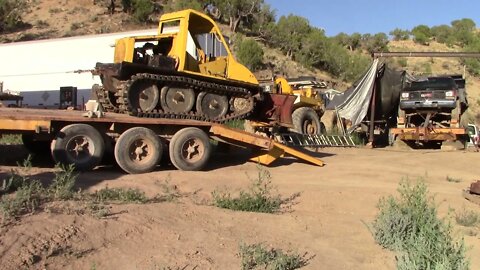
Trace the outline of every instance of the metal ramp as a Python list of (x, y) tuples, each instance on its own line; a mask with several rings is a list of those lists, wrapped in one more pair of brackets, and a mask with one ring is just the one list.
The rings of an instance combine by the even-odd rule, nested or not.
[(288, 133), (286, 134), (281, 134), (276, 137), (277, 141), (278, 141), (288, 146), (311, 147), (355, 147), (356, 145), (350, 135), (312, 135), (293, 133)]
[(227, 127), (222, 125), (215, 124), (210, 127), (210, 134), (213, 139), (231, 144), (255, 149), (251, 160), (264, 165), (269, 165), (277, 159), (286, 155), (289, 155), (317, 166), (324, 166), (324, 162), (321, 160), (308, 154), (295, 149), (269, 138), (239, 130)]

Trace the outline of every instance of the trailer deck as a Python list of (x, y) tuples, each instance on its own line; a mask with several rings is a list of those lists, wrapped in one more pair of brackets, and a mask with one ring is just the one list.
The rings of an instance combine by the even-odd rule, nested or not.
[[(209, 152), (209, 148), (201, 139), (202, 135), (198, 133), (203, 133), (210, 139), (252, 149), (254, 153), (253, 161), (266, 165), (270, 164), (279, 158), (288, 155), (292, 156), (318, 166), (325, 166), (322, 161), (303, 152), (284, 145), (269, 138), (228, 127), (224, 125), (194, 120), (186, 119), (142, 118), (116, 113), (105, 113), (100, 117), (88, 117), (88, 113), (84, 111), (42, 109), (15, 108), (0, 108), (0, 134), (4, 133), (26, 134), (40, 138), (51, 146), (52, 155), (58, 152), (64, 153), (59, 157), (53, 159), (68, 164), (61, 158), (73, 151), (77, 156), (90, 149), (83, 149), (86, 141), (93, 145), (95, 134), (88, 135), (97, 131), (104, 139), (114, 133), (113, 141), (120, 141), (124, 144), (126, 133), (134, 129), (142, 129), (142, 132), (152, 132), (158, 136), (164, 138), (162, 142), (151, 143), (157, 139), (148, 138), (148, 134), (127, 143), (126, 148), (133, 147), (141, 148), (131, 152), (132, 156), (130, 161), (132, 169), (126, 169), (119, 163), (120, 167), (130, 173), (139, 173), (144, 172), (134, 169), (136, 160), (141, 161), (140, 155), (148, 155), (152, 152), (162, 152), (164, 147), (160, 144), (168, 144), (171, 158), (174, 151), (179, 152), (176, 159), (183, 155), (185, 159), (191, 159), (192, 163), (197, 160), (189, 157), (195, 151), (199, 153)], [(64, 134), (58, 135), (62, 133), (70, 133), (71, 138), (80, 137), (81, 142), (71, 146), (59, 144), (66, 149), (54, 149), (55, 140), (63, 140)], [(171, 140), (177, 140), (177, 133), (186, 133), (181, 130), (197, 133), (187, 138), (181, 139), (183, 144), (178, 149), (172, 146)], [(77, 132), (73, 131), (67, 132), (65, 128), (82, 126), (95, 130)], [(188, 169), (188, 166), (176, 165), (180, 169)], [(75, 158), (71, 157), (68, 162), (75, 162)], [(117, 150), (115, 146), (115, 154), (117, 160)], [(141, 146), (134, 146), (140, 141)], [(88, 170), (93, 166), (85, 166)], [(148, 145), (150, 150), (145, 150)], [(99, 148), (105, 148), (101, 144)], [(78, 139), (68, 139), (73, 141)], [(188, 161), (184, 164), (189, 165)]]

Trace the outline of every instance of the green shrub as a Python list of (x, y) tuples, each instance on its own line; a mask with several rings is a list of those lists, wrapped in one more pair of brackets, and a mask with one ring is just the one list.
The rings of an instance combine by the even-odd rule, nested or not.
[(264, 52), (262, 48), (255, 40), (251, 39), (244, 39), (239, 41), (237, 52), (237, 56), (240, 62), (246, 66), (253, 71), (257, 69), (262, 66), (263, 60)]
[(463, 241), (455, 241), (451, 235), (452, 231), (450, 223), (438, 218), (437, 211), (433, 198), (429, 197), (426, 185), (421, 181), (413, 185), (408, 181), (402, 181), (398, 189), (399, 196), (398, 198), (391, 196), (381, 199), (378, 206), (380, 211), (372, 225), (373, 235), (377, 243), (386, 248), (397, 252), (397, 269), (468, 269), (469, 263), (465, 256), (465, 247)]
[(45, 193), (41, 183), (36, 180), (32, 180), (24, 183), (17, 191), (13, 196), (2, 196), (0, 203), (0, 207), (4, 220), (21, 214), (27, 213), (34, 212), (41, 203), (44, 198)]
[(14, 29), (23, 23), (22, 18), (23, 14), (27, 11), (27, 0), (0, 0), (0, 32), (8, 31)]
[(462, 180), (458, 178), (455, 178), (448, 176), (447, 175), (446, 180), (447, 182), (451, 182), (456, 183), (462, 182)]
[(288, 198), (283, 198), (277, 194), (275, 195), (271, 193), (273, 188), (270, 174), (264, 167), (259, 167), (257, 178), (252, 180), (250, 187), (247, 191), (241, 190), (238, 197), (234, 197), (228, 192), (223, 192), (215, 190), (212, 194), (215, 206), (236, 211), (260, 212), (263, 213), (274, 213), (280, 211), (281, 207), (293, 201), (299, 194), (295, 194)]
[(408, 62), (408, 60), (406, 58), (402, 57), (397, 59), (397, 62), (401, 68), (402, 66), (403, 68), (407, 66)]
[(142, 191), (136, 189), (110, 188), (107, 187), (97, 191), (92, 195), (94, 200), (99, 202), (116, 201), (123, 203), (144, 203), (148, 202), (148, 199)]
[(291, 270), (300, 268), (307, 265), (307, 260), (304, 256), (294, 253), (286, 253), (279, 249), (271, 248), (267, 248), (261, 244), (245, 245), (240, 245), (241, 268), (242, 270), (259, 269), (284, 270)]
[(455, 217), (457, 224), (467, 227), (472, 227), (477, 225), (480, 224), (480, 214), (474, 211), (470, 210), (463, 209), (461, 212), (456, 212)]
[(52, 183), (48, 189), (53, 199), (67, 200), (73, 198), (76, 192), (74, 188), (78, 174), (74, 173), (74, 164), (65, 166), (61, 165), (57, 165), (57, 171), (55, 172), (55, 176)]
[(153, 13), (154, 9), (154, 7), (153, 3), (149, 0), (135, 0), (133, 3), (133, 18), (138, 22), (144, 23), (149, 21), (149, 16)]
[(3, 134), (5, 135), (0, 135), (0, 145), (19, 145), (23, 144), (22, 139), (20, 134)]

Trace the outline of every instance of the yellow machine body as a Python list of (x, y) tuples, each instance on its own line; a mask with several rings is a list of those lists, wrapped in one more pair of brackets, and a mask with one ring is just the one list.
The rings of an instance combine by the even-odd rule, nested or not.
[(179, 71), (213, 78), (238, 81), (254, 84), (258, 84), (258, 81), (250, 70), (238, 62), (233, 56), (219, 28), (213, 20), (206, 15), (191, 9), (165, 14), (161, 16), (157, 35), (147, 36), (126, 37), (116, 41), (114, 63), (129, 62), (134, 63), (136, 49), (148, 43), (160, 47), (161, 53), (175, 59), (176, 63), (176, 70)]

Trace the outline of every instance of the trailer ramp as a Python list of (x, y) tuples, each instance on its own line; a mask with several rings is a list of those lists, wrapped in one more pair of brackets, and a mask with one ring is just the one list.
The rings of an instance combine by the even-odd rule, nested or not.
[(278, 141), (288, 146), (311, 147), (355, 147), (356, 145), (351, 136), (347, 135), (327, 135), (317, 134), (313, 135), (293, 133), (288, 133), (286, 134), (281, 134), (276, 137), (277, 141)]
[(266, 137), (236, 129), (230, 128), (223, 125), (218, 125), (216, 124), (211, 126), (210, 132), (214, 138), (220, 141), (243, 147), (252, 148), (256, 149), (254, 157), (250, 159), (263, 165), (269, 165), (279, 158), (288, 155), (307, 162), (314, 165), (321, 166), (325, 165), (323, 161), (307, 154)]

